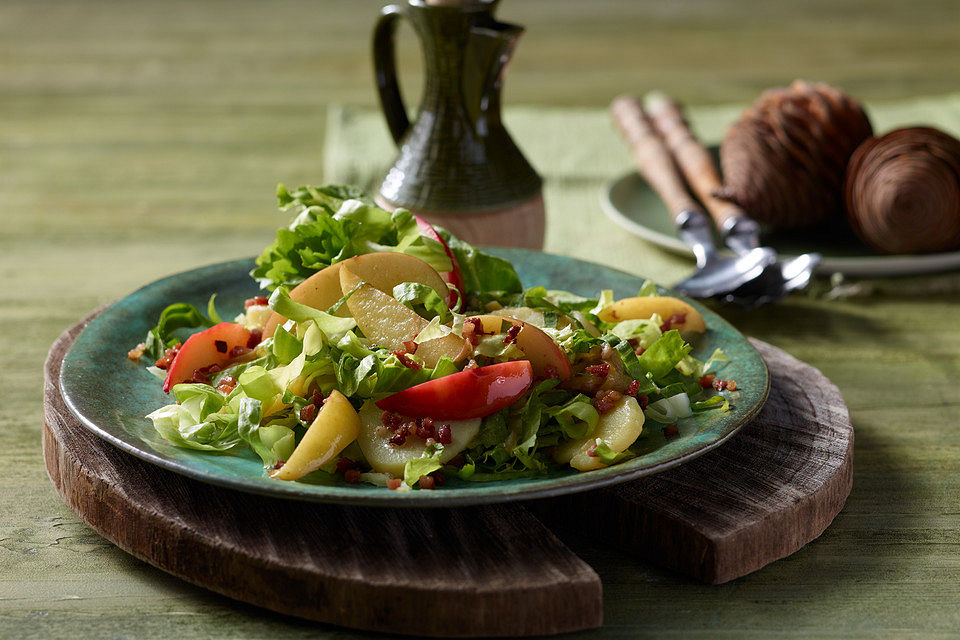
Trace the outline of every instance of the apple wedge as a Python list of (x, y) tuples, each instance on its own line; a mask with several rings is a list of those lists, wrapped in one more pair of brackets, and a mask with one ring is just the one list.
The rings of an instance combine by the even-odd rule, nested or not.
[(213, 365), (222, 367), (236, 357), (231, 354), (235, 347), (246, 347), (250, 339), (251, 332), (238, 323), (222, 322), (201, 332), (191, 335), (183, 344), (169, 367), (163, 386), (163, 391), (168, 393), (174, 385), (192, 380), (196, 371)]
[[(382, 252), (360, 255), (333, 264), (310, 276), (291, 291), (290, 296), (293, 301), (326, 311), (343, 296), (340, 279), (340, 269), (345, 266), (374, 288), (391, 295), (395, 286), (404, 282), (417, 282), (432, 288), (444, 300), (448, 300), (450, 293), (445, 281), (430, 265), (416, 257), (396, 252)], [(271, 337), (279, 325), (287, 320), (274, 311), (263, 328), (263, 338)], [(336, 315), (344, 317), (349, 315), (347, 308), (341, 308)]]
[[(389, 438), (381, 434), (384, 425), (381, 419), (383, 411), (371, 402), (364, 404), (359, 413), (361, 424), (361, 428), (358, 438), (358, 443), (367, 461), (375, 471), (402, 477), (406, 462), (422, 457), (426, 447), (426, 441), (411, 434), (401, 446), (390, 445)], [(468, 446), (480, 429), (482, 419), (477, 418), (468, 420), (448, 421), (444, 423), (450, 426), (452, 441), (445, 445), (440, 457), (441, 463), (446, 463)]]
[(396, 393), (377, 402), (379, 408), (412, 417), (428, 417), (441, 420), (462, 420), (485, 417), (510, 405), (526, 392), (533, 382), (533, 373), (530, 361), (520, 360), (473, 368), (425, 382)]
[[(359, 328), (370, 341), (391, 351), (406, 350), (405, 344), (412, 340), (428, 325), (427, 321), (386, 293), (364, 282), (361, 277), (345, 264), (340, 270), (341, 287), (343, 292), (354, 292), (346, 303)], [(470, 343), (460, 336), (451, 334), (418, 344), (416, 355), (429, 367), (434, 367), (444, 355), (457, 362), (467, 358), (472, 351)]]
[[(432, 239), (440, 243), (452, 264), (452, 271), (439, 273), (445, 282), (453, 286), (458, 291), (461, 300), (465, 293), (462, 273), (454, 255), (446, 243), (435, 229), (427, 221), (417, 216), (413, 216), (416, 222), (422, 236)], [(455, 292), (450, 291), (447, 303), (452, 309), (455, 304), (457, 296)]]
[(535, 376), (541, 378), (553, 377), (552, 372), (562, 380), (567, 380), (571, 375), (571, 365), (563, 351), (550, 336), (531, 323), (516, 318), (490, 314), (474, 317), (482, 323), (484, 333), (498, 333), (505, 332), (503, 326), (504, 322), (520, 327), (520, 331), (516, 337), (516, 344), (524, 353), (531, 364)]
[(317, 469), (331, 460), (359, 436), (361, 428), (360, 418), (347, 398), (338, 391), (333, 390), (320, 409), (318, 414), (289, 458), (272, 476), (277, 479), (290, 481), (295, 480)]
[(645, 417), (636, 399), (631, 396), (624, 396), (610, 411), (602, 415), (593, 434), (583, 439), (567, 441), (558, 447), (554, 459), (559, 463), (569, 463), (571, 467), (581, 471), (598, 469), (606, 466), (599, 458), (589, 455), (591, 448), (595, 446), (598, 438), (613, 451), (619, 453), (624, 451), (637, 440), (641, 433)]
[(596, 315), (600, 320), (606, 322), (618, 322), (634, 319), (648, 319), (655, 314), (665, 321), (674, 316), (684, 316), (684, 322), (672, 324), (671, 328), (684, 332), (691, 332), (702, 333), (706, 331), (706, 326), (702, 315), (689, 304), (676, 298), (665, 296), (642, 296), (621, 299), (606, 307)]

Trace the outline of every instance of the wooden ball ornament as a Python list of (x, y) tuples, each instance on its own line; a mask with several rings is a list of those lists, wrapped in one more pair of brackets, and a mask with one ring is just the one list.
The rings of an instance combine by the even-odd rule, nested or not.
[(738, 205), (756, 220), (772, 228), (793, 229), (808, 227), (842, 216), (842, 188), (844, 171), (850, 156), (861, 142), (872, 135), (871, 124), (859, 103), (839, 90), (823, 83), (813, 84), (797, 80), (788, 87), (768, 90), (753, 104), (727, 132), (720, 151), (724, 183), (713, 195)]
[(890, 254), (925, 253), (960, 249), (960, 141), (941, 131), (926, 127), (914, 127), (894, 130), (879, 138), (870, 138), (858, 147), (850, 160), (844, 186), (846, 213), (851, 226), (861, 240), (879, 252)]

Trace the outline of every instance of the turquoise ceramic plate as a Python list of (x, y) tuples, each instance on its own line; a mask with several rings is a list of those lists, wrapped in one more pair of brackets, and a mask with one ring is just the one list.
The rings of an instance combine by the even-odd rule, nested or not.
[[(839, 272), (851, 277), (876, 277), (899, 276), (928, 273), (960, 268), (960, 251), (920, 255), (878, 255), (862, 244), (848, 231), (826, 232), (820, 230), (807, 232), (762, 233), (761, 244), (773, 247), (783, 258), (788, 259), (806, 252), (817, 251), (824, 257), (817, 269), (818, 274), (826, 275)], [(666, 208), (656, 194), (638, 174), (632, 172), (614, 180), (604, 187), (600, 197), (602, 208), (612, 220), (627, 230), (670, 251), (692, 257), (693, 253), (677, 236)]]
[[(723, 371), (723, 377), (735, 380), (742, 391), (733, 411), (723, 416), (710, 411), (683, 422), (679, 435), (668, 440), (659, 432), (646, 434), (642, 441), (644, 454), (606, 469), (584, 473), (561, 469), (540, 477), (483, 483), (467, 483), (452, 478), (441, 490), (400, 493), (369, 485), (311, 484), (274, 480), (265, 475), (258, 457), (247, 451), (234, 455), (208, 453), (176, 448), (160, 438), (145, 415), (169, 401), (156, 378), (126, 357), (126, 352), (140, 341), (165, 306), (176, 301), (190, 302), (203, 309), (211, 293), (217, 292), (217, 306), (224, 318), (241, 312), (243, 300), (258, 293), (248, 274), (252, 262), (244, 260), (218, 264), (190, 271), (152, 283), (107, 308), (82, 331), (63, 362), (60, 385), (68, 406), (89, 429), (127, 452), (167, 469), (215, 485), (279, 497), (374, 506), (447, 506), (490, 503), (556, 495), (590, 489), (634, 479), (676, 466), (721, 444), (758, 412), (768, 394), (769, 380), (765, 363), (746, 339), (722, 318), (693, 302), (706, 319), (708, 331), (695, 346), (694, 356), (706, 357), (720, 345), (732, 360)], [(595, 295), (599, 287), (612, 288), (618, 297), (635, 295), (642, 282), (640, 278), (596, 264), (527, 251), (501, 249), (494, 251), (514, 263), (524, 283), (565, 289), (584, 295)]]

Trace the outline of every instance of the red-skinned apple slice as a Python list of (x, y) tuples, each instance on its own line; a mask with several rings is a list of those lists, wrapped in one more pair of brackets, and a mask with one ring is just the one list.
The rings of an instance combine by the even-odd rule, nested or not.
[(234, 359), (230, 354), (236, 346), (247, 347), (251, 332), (237, 323), (223, 322), (208, 329), (192, 335), (184, 342), (169, 368), (162, 388), (167, 394), (174, 385), (192, 380), (196, 370), (215, 365), (222, 366)]
[[(449, 284), (453, 285), (459, 293), (461, 300), (464, 294), (463, 280), (462, 273), (455, 257), (447, 244), (433, 227), (427, 221), (417, 216), (413, 216), (420, 230), (421, 235), (439, 242), (450, 259), (452, 264), (452, 271), (440, 273), (440, 276)], [(456, 295), (451, 291), (448, 300), (448, 305), (452, 308), (456, 301)]]
[[(380, 252), (357, 256), (333, 264), (310, 276), (290, 292), (291, 300), (325, 311), (335, 304), (343, 296), (340, 279), (340, 269), (345, 266), (358, 275), (361, 279), (377, 289), (391, 295), (394, 287), (404, 282), (419, 282), (432, 288), (442, 297), (448, 290), (445, 280), (430, 265), (416, 257), (397, 252)], [(268, 319), (263, 331), (264, 339), (273, 336), (277, 327), (285, 321), (284, 317), (274, 311)], [(345, 317), (350, 315), (347, 307), (342, 307), (337, 315)]]
[(429, 417), (441, 420), (462, 420), (484, 417), (509, 406), (528, 390), (533, 381), (533, 371), (529, 361), (523, 360), (496, 364), (470, 369), (416, 385), (380, 400), (376, 404), (379, 408), (411, 417)]
[(562, 380), (568, 379), (571, 375), (571, 365), (563, 351), (550, 336), (534, 325), (515, 318), (491, 315), (481, 315), (468, 318), (467, 322), (474, 318), (481, 320), (484, 333), (501, 333), (504, 321), (522, 327), (516, 337), (516, 344), (524, 353), (531, 364), (536, 377), (543, 378), (553, 377), (550, 373), (555, 372), (557, 377)]

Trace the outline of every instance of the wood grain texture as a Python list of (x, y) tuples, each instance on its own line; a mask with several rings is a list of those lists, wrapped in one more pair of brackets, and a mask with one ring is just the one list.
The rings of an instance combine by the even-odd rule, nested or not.
[(174, 575), (214, 591), (282, 613), (353, 628), (425, 636), (519, 636), (562, 633), (599, 626), (602, 621), (601, 584), (593, 570), (571, 552), (528, 511), (519, 505), (427, 510), (350, 508), (271, 499), (217, 488), (168, 472), (121, 452), (84, 429), (71, 415), (58, 392), (60, 361), (84, 323), (64, 333), (51, 350), (46, 369), (43, 444), (48, 473), (65, 501), (94, 529), (126, 551)]

